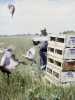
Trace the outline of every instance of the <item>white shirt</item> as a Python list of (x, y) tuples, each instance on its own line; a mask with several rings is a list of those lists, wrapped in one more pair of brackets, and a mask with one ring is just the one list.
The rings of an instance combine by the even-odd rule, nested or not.
[(1, 61), (0, 65), (3, 66), (5, 65), (5, 69), (6, 68), (11, 71), (13, 69), (15, 69), (15, 66), (18, 65), (18, 62), (14, 61), (11, 56), (13, 54), (11, 52), (7, 51), (5, 51), (5, 52), (1, 60)]
[(30, 48), (27, 52), (27, 53), (25, 57), (29, 59), (34, 59), (35, 55), (35, 48), (34, 47)]
[(6, 66), (5, 67), (10, 71), (14, 70), (15, 68), (16, 65), (17, 67), (18, 63), (19, 62), (12, 60), (14, 59), (10, 58), (10, 64)]

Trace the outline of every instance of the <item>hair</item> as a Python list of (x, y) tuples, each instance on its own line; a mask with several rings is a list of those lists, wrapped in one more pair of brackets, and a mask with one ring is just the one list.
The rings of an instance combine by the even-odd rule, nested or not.
[(10, 48), (8, 48), (7, 51), (12, 52), (12, 49)]
[(33, 45), (36, 46), (40, 43), (40, 41), (34, 42), (36, 41), (33, 41)]

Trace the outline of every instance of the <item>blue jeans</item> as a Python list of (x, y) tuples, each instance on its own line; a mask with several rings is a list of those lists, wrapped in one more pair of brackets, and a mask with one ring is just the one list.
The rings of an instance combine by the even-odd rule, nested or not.
[(44, 65), (46, 66), (47, 64), (47, 52), (40, 52), (40, 64), (41, 66)]

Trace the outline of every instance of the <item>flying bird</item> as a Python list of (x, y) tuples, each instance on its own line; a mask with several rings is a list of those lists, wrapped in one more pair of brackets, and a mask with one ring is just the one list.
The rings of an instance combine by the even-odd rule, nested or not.
[(13, 16), (15, 12), (15, 0), (9, 0), (8, 7), (8, 8), (10, 12), (11, 16)]
[(13, 16), (15, 11), (15, 6), (11, 4), (12, 5), (8, 5), (8, 7), (10, 11), (11, 16)]

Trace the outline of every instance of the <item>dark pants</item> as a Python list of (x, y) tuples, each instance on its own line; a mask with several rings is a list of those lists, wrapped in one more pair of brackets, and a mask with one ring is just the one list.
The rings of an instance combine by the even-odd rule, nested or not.
[(47, 52), (40, 52), (40, 64), (41, 66), (44, 65), (46, 66), (47, 64)]

